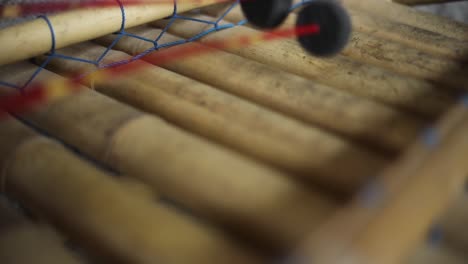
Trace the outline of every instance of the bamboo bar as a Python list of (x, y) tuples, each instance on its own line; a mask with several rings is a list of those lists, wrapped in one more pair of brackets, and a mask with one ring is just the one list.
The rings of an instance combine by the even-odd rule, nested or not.
[(465, 161), (468, 148), (468, 140), (466, 133), (468, 126), (468, 109), (466, 103), (459, 105), (450, 111), (436, 129), (431, 133), (437, 133), (437, 145), (430, 145), (422, 140), (418, 142), (394, 165), (381, 174), (381, 177), (364, 189), (348, 207), (340, 211), (314, 233), (298, 254), (310, 259), (313, 263), (334, 263), (338, 264), (353, 262), (362, 264), (375, 263), (388, 264), (399, 263), (415, 246), (422, 238), (433, 222), (454, 199), (463, 191), (468, 169), (468, 165)]
[[(254, 240), (259, 241), (264, 245), (282, 249), (291, 248), (319, 223), (326, 219), (339, 204), (299, 182), (294, 181), (287, 176), (219, 146), (175, 128), (159, 118), (139, 112), (132, 108), (87, 89), (76, 95), (44, 106), (34, 112), (24, 116), (28, 121), (92, 157), (127, 175), (137, 177), (157, 190), (158, 194), (168, 197), (198, 214), (237, 231)], [(23, 63), (2, 68), (1, 79), (23, 82), (37, 68), (30, 64)], [(38, 77), (37, 81), (59, 77), (49, 72), (45, 71)]]
[[(177, 125), (229, 146), (278, 167), (302, 176), (304, 180), (322, 185), (347, 194), (351, 193), (367, 179), (386, 164), (387, 160), (377, 154), (313, 127), (283, 116), (201, 83), (158, 67), (149, 64), (145, 68), (127, 78), (112, 81), (100, 82), (91, 80), (95, 89), (146, 111), (152, 112)], [(82, 43), (58, 51), (68, 56), (90, 59), (94, 58), (105, 51), (105, 47), (90, 43)], [(50, 69), (66, 74), (96, 70), (94, 65), (71, 61), (56, 60), (50, 64)], [(131, 58), (120, 51), (110, 51), (104, 60), (106, 64)], [(330, 166), (330, 164), (340, 164), (340, 166)]]
[[(55, 33), (55, 46), (58, 48), (85, 41), (118, 31), (121, 27), (122, 21), (122, 15), (121, 10), (117, 2), (115, 7), (99, 8), (88, 8), (59, 13), (48, 17)], [(52, 44), (51, 30), (45, 20), (40, 18), (35, 20), (16, 25), (0, 30), (0, 43), (2, 43), (2, 52), (0, 52), (0, 65), (3, 65), (46, 53), (51, 50)], [(153, 4), (131, 5), (125, 7), (125, 27), (131, 27), (136, 26), (169, 16), (173, 14), (174, 8), (172, 1), (162, 1), (158, 3), (155, 0)], [(220, 2), (225, 0), (177, 0), (177, 12), (182, 12)]]
[[(412, 48), (394, 41), (388, 41), (374, 37), (374, 31), (370, 34), (356, 31), (352, 32), (349, 45), (342, 51), (342, 54), (355, 60), (367, 64), (379, 66), (388, 70), (402, 74), (433, 81), (458, 89), (465, 86), (468, 82), (467, 67), (460, 62), (423, 52), (418, 49)], [(240, 8), (235, 8), (225, 17), (226, 20), (237, 22), (245, 19)], [(297, 14), (290, 14), (284, 24), (286, 28), (294, 27), (297, 18)], [(467, 43), (463, 43), (463, 47), (457, 54), (458, 59), (467, 54)], [(216, 15), (213, 11), (209, 15)], [(446, 43), (444, 43), (445, 46), (452, 47)], [(393, 31), (399, 32), (397, 29)]]
[(380, 66), (394, 72), (440, 83), (444, 87), (450, 87), (455, 90), (468, 89), (465, 87), (468, 82), (467, 68), (462, 63), (429, 54), (417, 49), (414, 49), (396, 42), (381, 40), (365, 33), (354, 32), (350, 40), (350, 45), (341, 53), (344, 55), (367, 64)]
[[(453, 97), (438, 89), (431, 83), (421, 80), (402, 76), (374, 66), (365, 65), (342, 56), (326, 59), (318, 58), (306, 55), (297, 42), (284, 39), (275, 41), (263, 42), (240, 48), (230, 47), (225, 47), (226, 51), (293, 73), (306, 77), (337, 88), (346, 90), (356, 95), (374, 99), (389, 104), (423, 114), (434, 116), (447, 109), (453, 102)], [(239, 26), (226, 31), (222, 31), (204, 37), (201, 41), (223, 41), (249, 36), (258, 36), (259, 31), (243, 26)], [(192, 36), (194, 32), (200, 32), (205, 25), (182, 20), (173, 22), (168, 32), (184, 37)], [(190, 17), (201, 19), (210, 19), (210, 17), (199, 15), (194, 15)], [(167, 22), (159, 21), (154, 25), (161, 26)], [(414, 104), (418, 101), (424, 101), (424, 104)]]
[(345, 0), (347, 1), (342, 1), (345, 6), (351, 9), (358, 9), (372, 14), (375, 16), (379, 16), (390, 20), (422, 29), (424, 29), (430, 32), (434, 32), (463, 41), (468, 41), (468, 25), (454, 21), (450, 19), (412, 9), (406, 6), (400, 5), (379, 0)]
[(69, 251), (65, 247), (63, 239), (55, 232), (45, 225), (35, 224), (27, 220), (14, 210), (4, 201), (0, 200), (0, 262), (7, 264), (19, 264), (24, 263), (47, 264), (53, 263), (70, 264), (78, 264), (82, 262)]
[(181, 215), (140, 196), (133, 196), (118, 182), (89, 164), (77, 158), (55, 142), (36, 135), (13, 119), (2, 122), (0, 142), (3, 146), (7, 140), (10, 147), (2, 150), (2, 157), (9, 157), (3, 164), (2, 169), (6, 182), (5, 189), (29, 206), (40, 209), (87, 247), (93, 248), (114, 257), (124, 263), (154, 263), (160, 261), (171, 263), (209, 263), (222, 261), (226, 263), (259, 263), (255, 257), (229, 240), (225, 235), (210, 227), (195, 223), (193, 219)]
[(462, 1), (464, 0), (392, 0), (393, 2), (408, 5), (414, 5), (431, 4), (435, 4), (448, 3), (453, 2)]
[[(356, 139), (361, 142), (369, 143), (385, 150), (394, 151), (400, 151), (413, 141), (425, 122), (410, 114), (403, 113), (381, 104), (329, 87), (314, 82), (301, 77), (278, 70), (257, 62), (229, 53), (203, 46), (197, 43), (189, 43), (179, 48), (186, 49), (205, 50), (202, 54), (167, 63), (160, 66), (188, 77), (198, 80), (261, 105), (274, 109), (308, 123), (320, 126), (346, 136)], [(123, 38), (114, 48), (128, 53), (132, 55), (136, 55), (150, 48), (152, 44), (133, 38)], [(143, 26), (128, 30), (129, 33), (149, 38), (159, 35), (162, 30)], [(106, 46), (111, 44), (117, 36), (109, 35), (96, 41)], [(167, 33), (161, 39), (162, 43), (181, 39)]]
[(468, 38), (465, 40), (461, 40), (446, 36), (442, 34), (426, 30), (415, 26), (394, 21), (390, 19), (353, 8), (349, 8), (348, 10), (351, 16), (355, 30), (361, 32), (369, 34), (373, 36), (390, 39), (404, 44), (422, 51), (457, 60), (464, 59), (468, 51)]
[(145, 184), (136, 178), (128, 176), (120, 176), (117, 178), (120, 183), (125, 186), (125, 188), (129, 191), (131, 195), (146, 197), (148, 199), (156, 199), (159, 197), (158, 196), (154, 189), (152, 189), (149, 185)]

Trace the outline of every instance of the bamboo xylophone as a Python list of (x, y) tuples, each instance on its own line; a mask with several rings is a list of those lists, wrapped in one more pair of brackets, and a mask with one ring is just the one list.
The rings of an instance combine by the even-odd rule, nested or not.
[[(211, 45), (225, 40), (257, 39), (261, 32), (248, 24), (206, 35), (198, 41), (157, 51), (139, 61), (140, 68), (135, 72), (110, 79), (91, 74), (72, 93), (51, 89), (51, 99), (26, 112), (12, 113), (0, 120), (0, 189), (4, 198), (0, 203), (0, 263), (29, 263), (32, 259), (46, 263), (289, 263), (387, 264), (402, 263), (465, 263), (468, 259), (468, 234), (465, 230), (468, 206), (464, 188), (468, 170), (468, 100), (467, 93), (468, 26), (385, 2), (349, 0), (344, 2), (353, 19), (354, 29), (349, 46), (340, 54), (329, 59), (308, 56), (294, 39), (279, 39), (247, 45)], [(57, 32), (68, 31), (56, 42), (59, 54), (91, 60), (102, 54), (118, 36), (109, 34), (121, 27), (120, 7), (86, 10), (60, 12), (51, 19)], [(48, 57), (40, 55), (50, 50), (50, 30), (41, 19), (0, 31), (0, 39), (9, 43), (0, 52), (0, 81), (23, 84)], [(171, 5), (153, 6), (127, 6), (128, 32), (141, 37), (158, 36), (169, 20), (158, 20), (172, 13)], [(34, 83), (61, 83), (66, 77), (95, 72), (95, 66), (82, 62), (56, 58), (34, 79)], [(127, 60), (151, 47), (152, 43), (124, 36), (107, 54), (102, 63)], [(192, 20), (176, 20), (161, 40), (174, 41), (186, 39), (209, 26)], [(204, 7), (185, 16), (195, 19), (214, 20), (226, 9), (226, 4), (187, 3), (181, 10)], [(78, 22), (85, 17), (96, 17), (97, 12), (109, 19), (103, 27)], [(219, 24), (237, 23), (243, 19), (240, 9), (234, 8)], [(170, 54), (184, 53), (187, 49), (204, 51), (161, 63)], [(16, 94), (14, 90), (0, 86), (1, 96)], [(295, 14), (291, 14), (283, 28), (291, 27)], [(75, 34), (85, 27), (91, 31), (86, 34)], [(12, 49), (23, 38), (16, 53)]]

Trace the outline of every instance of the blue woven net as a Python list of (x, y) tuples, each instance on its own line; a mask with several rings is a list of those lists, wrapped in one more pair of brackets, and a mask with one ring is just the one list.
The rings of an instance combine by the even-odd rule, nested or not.
[[(52, 24), (46, 14), (40, 14), (35, 19), (43, 19), (47, 24), (50, 30), (52, 42), (52, 46), (49, 53), (45, 54), (47, 58), (24, 84), (20, 85), (10, 83), (0, 80), (0, 85), (21, 91), (27, 88), (31, 83), (49, 63), (52, 59), (57, 58), (82, 62), (95, 65), (97, 69), (101, 69), (126, 64), (139, 59), (151, 53), (163, 48), (167, 48), (195, 41), (210, 33), (226, 29), (245, 24), (245, 20), (239, 22), (235, 24), (230, 23), (226, 24), (219, 23), (238, 5), (241, 0), (237, 0), (232, 3), (226, 11), (217, 18), (211, 21), (192, 18), (179, 14), (177, 7), (177, 0), (173, 0), (174, 4), (173, 14), (167, 18), (169, 21), (164, 29), (153, 39), (147, 38), (130, 33), (125, 30), (126, 24), (126, 18), (125, 7), (120, 0), (115, 0), (119, 6), (121, 11), (122, 19), (120, 30), (114, 33), (117, 37), (106, 49), (101, 55), (94, 60), (90, 60), (77, 57), (66, 56), (57, 52), (55, 41), (56, 35)], [(102, 63), (104, 59), (109, 52), (123, 37), (129, 37), (152, 43), (153, 47), (136, 55), (128, 60), (113, 62), (109, 64)], [(171, 26), (176, 20), (189, 20), (195, 23), (201, 23), (212, 26), (195, 35), (190, 38), (181, 40), (163, 43), (160, 41), (167, 32)], [(292, 5), (291, 11), (309, 2), (314, 0), (302, 0), (293, 6)]]

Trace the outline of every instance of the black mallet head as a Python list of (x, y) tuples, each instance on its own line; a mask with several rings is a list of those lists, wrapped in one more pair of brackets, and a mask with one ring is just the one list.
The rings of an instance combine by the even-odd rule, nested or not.
[(260, 28), (266, 29), (270, 29), (274, 28), (278, 26), (285, 20), (289, 13), (290, 9), (292, 5), (292, 0), (240, 0), (241, 6), (244, 14), (248, 21), (253, 25)]
[[(299, 13), (296, 26), (297, 25), (298, 39), (303, 48), (313, 55), (318, 56), (325, 57), (334, 55), (338, 53), (345, 47), (349, 40), (352, 28), (350, 17), (344, 8), (338, 4), (330, 1), (316, 0), (306, 5)], [(318, 27), (318, 32), (307, 32), (307, 27)]]

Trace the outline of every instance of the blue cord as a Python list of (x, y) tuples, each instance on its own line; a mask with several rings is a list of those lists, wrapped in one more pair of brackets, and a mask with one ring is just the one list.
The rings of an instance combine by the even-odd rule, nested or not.
[[(47, 66), (53, 59), (59, 59), (76, 61), (93, 65), (100, 69), (113, 67), (126, 64), (139, 59), (153, 52), (163, 48), (167, 48), (195, 41), (213, 32), (230, 28), (235, 26), (244, 24), (245, 22), (234, 24), (219, 25), (222, 19), (238, 5), (238, 0), (233, 3), (227, 11), (223, 13), (220, 17), (213, 21), (180, 16), (178, 12), (177, 0), (174, 0), (174, 6), (172, 15), (168, 18), (170, 21), (157, 37), (155, 37), (154, 40), (132, 34), (125, 31), (126, 21), (126, 16), (125, 7), (121, 0), (116, 0), (116, 2), (120, 7), (122, 19), (119, 31), (113, 33), (118, 36), (114, 40), (96, 60), (90, 60), (77, 57), (68, 56), (57, 53), (56, 46), (56, 33), (52, 24), (47, 15), (40, 15), (36, 18), (42, 19), (46, 22), (49, 28), (51, 36), (51, 48), (49, 53), (45, 54), (46, 59), (23, 85), (18, 85), (6, 82), (0, 80), (0, 86), (6, 87), (22, 91), (24, 91)], [(102, 63), (108, 54), (118, 43), (124, 36), (133, 38), (152, 43), (154, 47), (134, 56), (133, 59), (114, 62), (106, 64)], [(195, 23), (200, 23), (213, 26), (187, 39), (174, 41), (166, 43), (158, 43), (168, 31), (171, 25), (178, 20), (189, 20)]]

